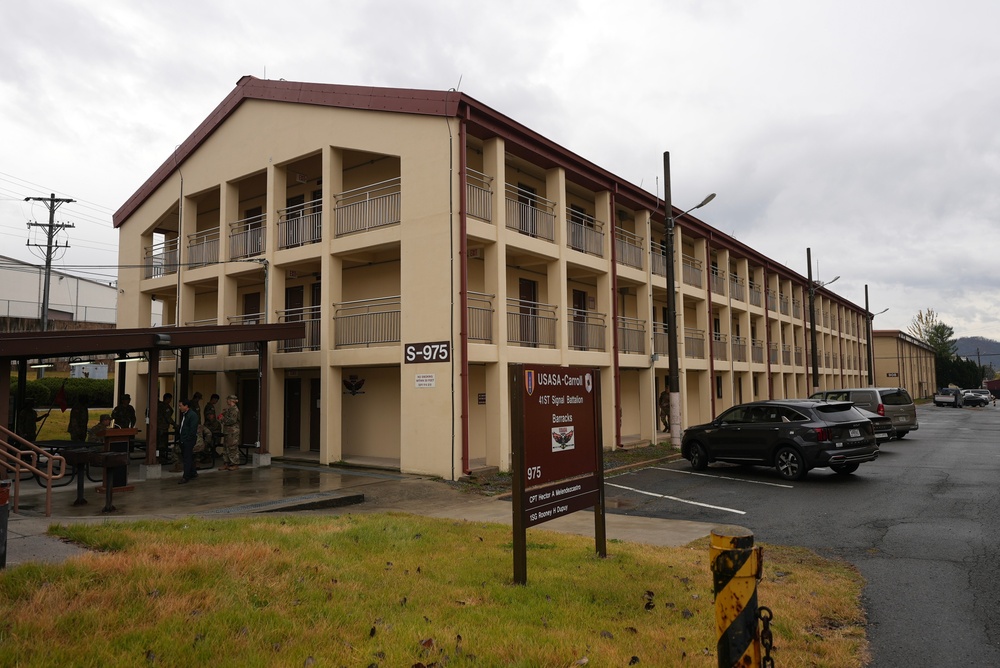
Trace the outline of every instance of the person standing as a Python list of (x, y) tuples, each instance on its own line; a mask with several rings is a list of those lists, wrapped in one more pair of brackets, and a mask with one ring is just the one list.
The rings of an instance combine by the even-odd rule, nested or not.
[(219, 418), (220, 412), (218, 405), (219, 394), (213, 393), (204, 408), (203, 413), (203, 423), (211, 432), (213, 436), (213, 442), (219, 444), (221, 443), (222, 426)]
[(36, 422), (45, 419), (46, 415), (38, 416), (35, 410), (34, 401), (31, 397), (25, 398), (21, 409), (18, 413), (17, 426), (17, 435), (30, 442), (34, 442), (36, 438)]
[(70, 435), (70, 440), (76, 442), (83, 442), (87, 439), (88, 433), (89, 411), (87, 404), (87, 398), (84, 394), (79, 394), (75, 403), (71, 410), (67, 429)]
[(183, 463), (183, 474), (179, 484), (184, 484), (197, 477), (194, 459), (194, 449), (198, 436), (198, 429), (200, 420), (197, 412), (190, 409), (189, 400), (179, 400), (179, 406), (181, 421), (177, 433), (177, 440), (179, 444)]
[(159, 402), (157, 412), (157, 425), (156, 440), (157, 448), (160, 454), (159, 458), (160, 464), (167, 464), (169, 460), (169, 433), (171, 428), (177, 429), (177, 425), (173, 415), (173, 409), (171, 405), (172, 399), (172, 394), (166, 392)]
[(238, 399), (235, 394), (231, 394), (226, 398), (227, 406), (219, 416), (222, 425), (224, 437), (223, 445), (224, 445), (223, 459), (224, 465), (218, 470), (235, 470), (239, 468), (240, 421), (240, 413), (237, 405)]
[(129, 394), (124, 394), (118, 406), (114, 408), (111, 414), (114, 425), (120, 428), (130, 429), (134, 427), (137, 421), (134, 407), (131, 404), (131, 398)]
[(663, 431), (669, 431), (669, 393), (665, 390), (660, 393), (658, 400), (658, 419), (663, 425)]

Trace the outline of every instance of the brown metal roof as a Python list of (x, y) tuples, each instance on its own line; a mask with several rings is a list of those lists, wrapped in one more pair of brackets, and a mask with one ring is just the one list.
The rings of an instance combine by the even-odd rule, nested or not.
[(165, 327), (130, 329), (58, 331), (0, 334), (0, 358), (15, 359), (48, 359), (71, 356), (106, 355), (124, 355), (128, 353), (157, 349), (171, 350), (203, 346), (258, 342), (287, 339), (300, 339), (305, 337), (305, 323), (300, 321), (273, 324), (184, 327)]

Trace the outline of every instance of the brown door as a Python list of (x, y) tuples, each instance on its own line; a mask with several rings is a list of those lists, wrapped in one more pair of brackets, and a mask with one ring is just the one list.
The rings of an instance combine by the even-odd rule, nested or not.
[(283, 443), (285, 449), (301, 450), (301, 378), (286, 378), (284, 386), (284, 412)]
[(316, 378), (310, 380), (310, 450), (314, 452), (319, 452), (320, 448), (320, 408), (321, 404), (320, 379)]

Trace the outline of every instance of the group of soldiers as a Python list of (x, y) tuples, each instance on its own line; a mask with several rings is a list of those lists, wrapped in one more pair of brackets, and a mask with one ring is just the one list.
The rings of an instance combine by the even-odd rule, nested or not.
[[(240, 414), (236, 395), (229, 395), (226, 400), (227, 406), (220, 410), (218, 404), (220, 398), (218, 394), (212, 394), (205, 406), (201, 407), (202, 394), (196, 391), (187, 403), (188, 410), (203, 416), (197, 428), (198, 445), (195, 446), (195, 453), (205, 448), (210, 448), (221, 439), (223, 446), (223, 465), (219, 470), (235, 470), (239, 467), (240, 423)], [(176, 432), (177, 426), (172, 405), (173, 397), (171, 393), (165, 393), (159, 402), (157, 413), (157, 433), (156, 440), (159, 450), (159, 460), (161, 464), (168, 464), (167, 447), (171, 430)], [(175, 442), (172, 450), (174, 454), (175, 472), (182, 472), (180, 446)]]

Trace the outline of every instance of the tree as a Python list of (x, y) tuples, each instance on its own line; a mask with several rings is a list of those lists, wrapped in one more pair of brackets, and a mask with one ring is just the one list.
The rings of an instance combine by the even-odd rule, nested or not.
[[(930, 307), (914, 316), (908, 331), (911, 335), (927, 344), (934, 350), (937, 384), (941, 386), (954, 383), (961, 387), (978, 387), (980, 382), (969, 384), (971, 377), (977, 374), (956, 356), (957, 343), (954, 339), (954, 329), (940, 321), (937, 313)], [(978, 366), (972, 364), (978, 371)]]
[(931, 328), (940, 321), (937, 314), (932, 308), (928, 308), (923, 311), (918, 312), (913, 318), (907, 332), (919, 340), (926, 342), (928, 341), (928, 333)]

